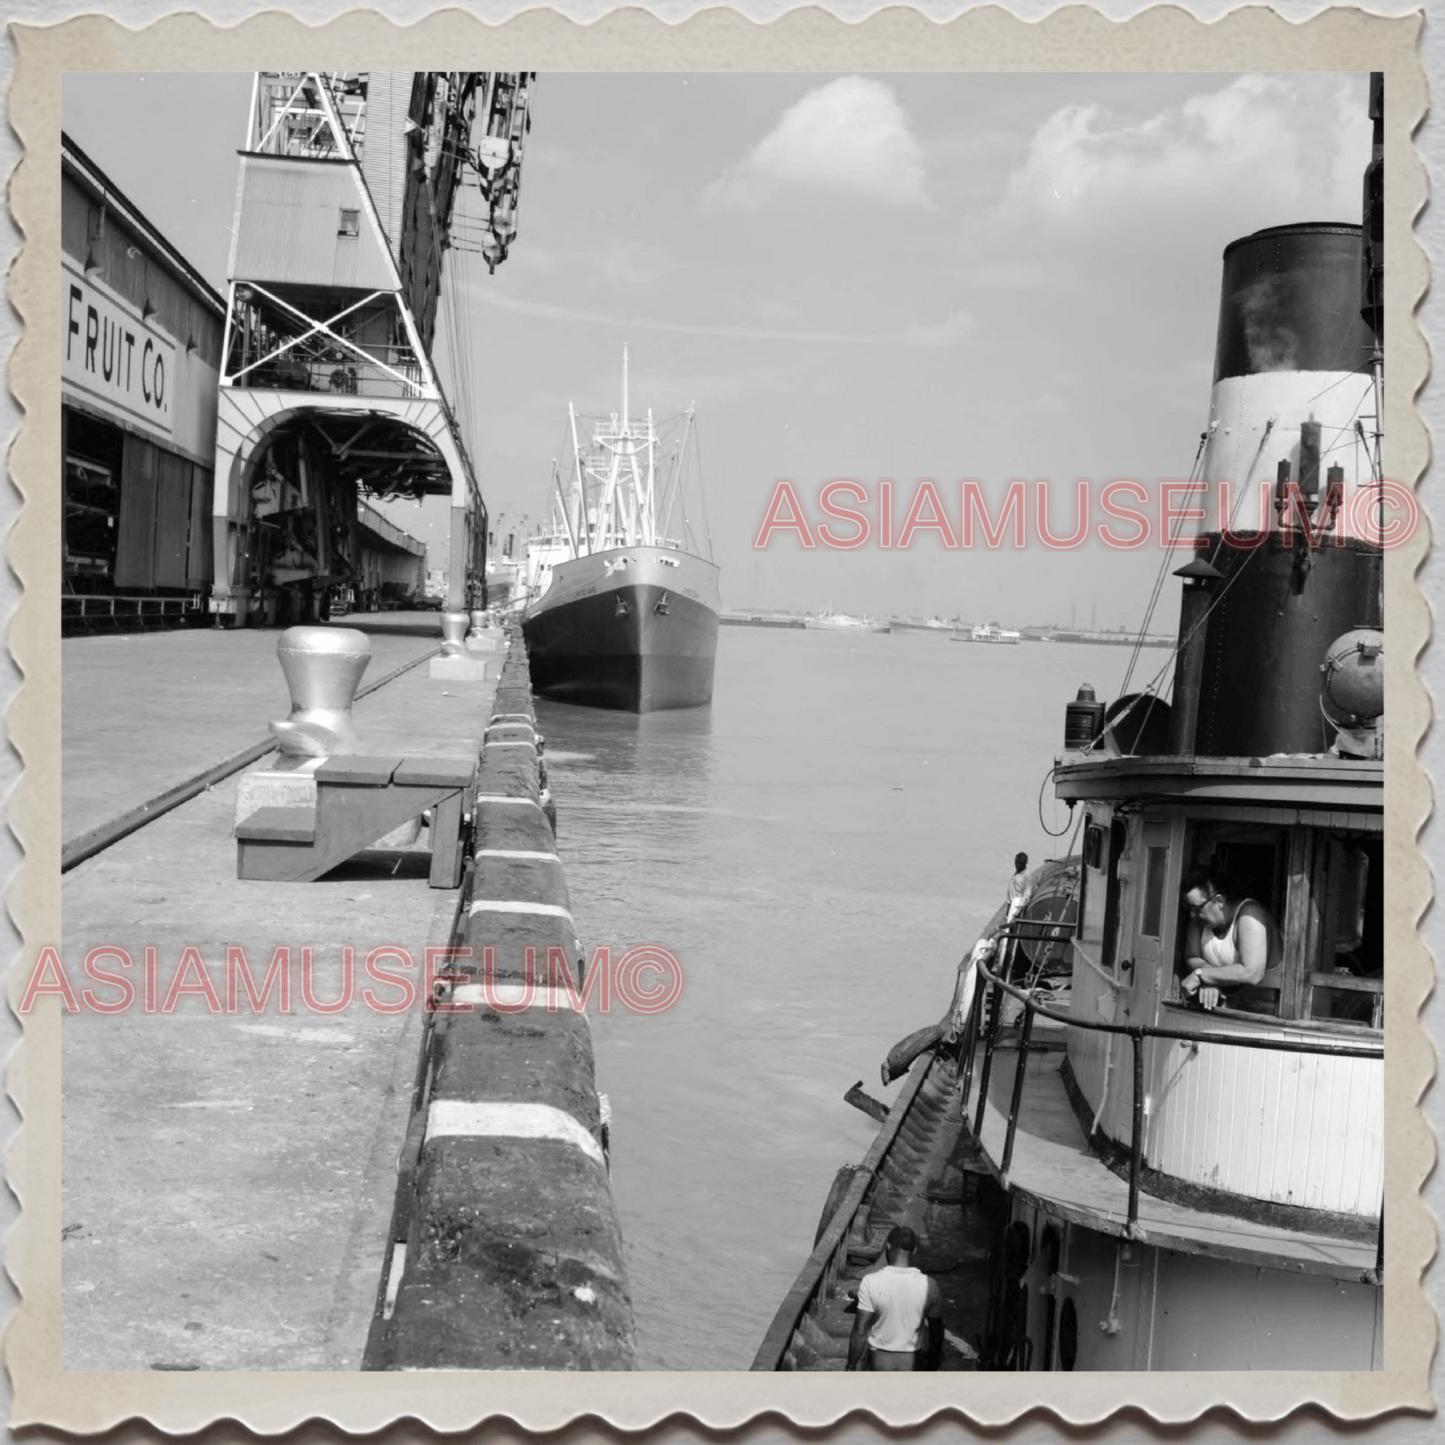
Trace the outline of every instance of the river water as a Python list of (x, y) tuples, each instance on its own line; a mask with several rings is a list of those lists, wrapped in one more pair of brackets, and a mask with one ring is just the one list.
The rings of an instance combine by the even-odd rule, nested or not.
[[(1001, 899), (1018, 849), (1036, 863), (1065, 851), (1070, 832), (1051, 840), (1040, 825), (1040, 786), (1062, 742), (1065, 704), (1088, 681), (1102, 700), (1118, 695), (1130, 649), (1031, 642), (1007, 647), (951, 643), (945, 633), (870, 634), (722, 627), (710, 707), (640, 716), (538, 702), (573, 909), (585, 948), (662, 944), (681, 961), (685, 982), (680, 1000), (665, 1014), (593, 1013), (598, 1085), (612, 1100), (612, 1184), (626, 1241), (642, 1369), (745, 1370), (807, 1253), (835, 1170), (863, 1156), (877, 1126), (841, 1100), (856, 1079), (884, 1100), (877, 1067), (893, 1041), (940, 1016), (951, 994), (954, 967)], [(1045, 789), (1041, 811), (1049, 829), (1069, 830), (1070, 815)], [(1154, 648), (1142, 654), (1132, 686), (1148, 680), (1170, 655)]]

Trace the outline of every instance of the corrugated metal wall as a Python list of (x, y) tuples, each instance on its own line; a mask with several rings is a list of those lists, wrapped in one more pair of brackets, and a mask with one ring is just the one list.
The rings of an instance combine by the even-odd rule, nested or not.
[[(236, 280), (371, 290), (390, 289), (394, 283), (384, 250), (368, 222), (356, 173), (350, 165), (313, 163), (282, 158), (249, 156), (242, 159), (243, 200), (239, 209), (236, 266)], [(362, 211), (358, 235), (339, 234), (340, 213), (343, 209)]]
[(117, 294), (140, 310), (148, 300), (159, 325), (184, 346), (188, 338), (196, 343), (196, 357), (213, 369), (219, 365), (224, 322), (213, 301), (199, 299), (171, 271), (160, 250), (112, 208), (103, 209), (100, 201), (67, 174), (62, 174), (62, 250), (82, 266), (88, 254), (96, 263), (96, 274)]
[(124, 439), (114, 580), (117, 588), (197, 590), (211, 581), (211, 471), (128, 433)]
[(193, 589), (208, 588), (212, 579), (213, 543), (211, 522), (212, 502), (212, 471), (194, 465), (191, 470), (191, 491), (190, 524), (187, 557), (187, 586)]
[(368, 75), (366, 137), (362, 171), (393, 257), (399, 264), (401, 256), (401, 227), (407, 183), (409, 142), (405, 123), (409, 114), (415, 79), (414, 72), (373, 72)]
[(158, 462), (155, 509), (154, 585), (159, 588), (184, 589), (187, 583), (187, 554), (190, 526), (191, 480), (189, 463), (173, 453), (162, 451), (158, 453)]
[(151, 588), (154, 584), (154, 524), (158, 449), (134, 436), (125, 436), (114, 581), (117, 587)]

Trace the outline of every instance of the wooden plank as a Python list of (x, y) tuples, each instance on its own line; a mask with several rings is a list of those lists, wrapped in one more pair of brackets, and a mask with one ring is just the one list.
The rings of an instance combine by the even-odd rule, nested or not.
[(391, 776), (392, 783), (398, 786), (446, 786), (460, 789), (469, 786), (477, 770), (477, 759), (465, 757), (405, 757)]
[(401, 756), (387, 756), (342, 755), (329, 757), (316, 771), (315, 776), (318, 782), (352, 786), (383, 787), (390, 783), (394, 773), (404, 760)]
[(242, 878), (302, 882), (316, 879), (450, 794), (447, 789), (355, 787), (321, 783), (318, 788), (314, 838), (308, 843), (241, 840), (237, 875)]
[(309, 806), (273, 806), (261, 807), (234, 826), (237, 840), (309, 843), (315, 838), (316, 812)]
[(1280, 1017), (1291, 1019), (1307, 1014), (1309, 1000), (1305, 977), (1315, 965), (1308, 952), (1310, 928), (1309, 895), (1313, 873), (1314, 855), (1314, 833), (1306, 826), (1296, 824), (1289, 832), (1285, 913), (1282, 923), (1284, 946), (1280, 1006)]
[(1322, 957), (1325, 929), (1325, 901), (1327, 897), (1332, 841), (1327, 833), (1316, 834), (1307, 916), (1308, 930), (1304, 966), (1300, 983), (1300, 1016), (1311, 1017), (1313, 1013), (1313, 989), (1309, 982), (1309, 975), (1325, 966)]
[(845, 1102), (860, 1110), (879, 1123), (886, 1121), (888, 1113), (888, 1107), (880, 1101), (874, 1099), (865, 1092), (862, 1086), (862, 1080), (858, 1080), (843, 1096)]
[(431, 857), (429, 883), (432, 888), (453, 889), (459, 886), (464, 862), (461, 843), (463, 794), (459, 789), (433, 804), (430, 827)]
[(1261, 1093), (1262, 1118), (1260, 1167), (1256, 1190), (1261, 1196), (1277, 1198), (1275, 1177), (1281, 1144), (1281, 1121), (1283, 1113), (1283, 1074), (1289, 1055), (1272, 1054), (1263, 1056), (1268, 1060)]
[(1361, 977), (1345, 973), (1325, 972), (1310, 973), (1309, 979), (1312, 986), (1349, 991), (1377, 994), (1383, 994), (1383, 980), (1379, 978)]

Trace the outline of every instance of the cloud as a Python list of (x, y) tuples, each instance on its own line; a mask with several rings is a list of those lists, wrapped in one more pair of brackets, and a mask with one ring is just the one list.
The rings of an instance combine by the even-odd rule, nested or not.
[(973, 315), (963, 311), (955, 311), (949, 315), (938, 320), (926, 323), (915, 322), (910, 324), (904, 334), (905, 341), (912, 345), (928, 348), (943, 348), (951, 345), (973, 330), (975, 322)]
[(604, 277), (615, 286), (630, 289), (639, 289), (655, 285), (672, 269), (669, 256), (659, 247), (642, 242), (621, 241), (604, 248), (598, 260)]
[(741, 160), (705, 189), (702, 203), (709, 209), (755, 209), (799, 186), (898, 206), (925, 207), (929, 205), (922, 153), (892, 87), (876, 79), (853, 76), (839, 78), (808, 93), (785, 112), (774, 129)]
[(630, 331), (787, 343), (826, 343), (848, 345), (893, 345), (899, 343), (923, 347), (945, 347), (972, 331), (974, 320), (971, 314), (958, 310), (933, 322), (914, 322), (900, 332), (849, 332), (695, 322), (599, 312), (583, 308), (514, 297), (492, 287), (480, 286), (468, 291), (470, 302), (514, 314), (570, 325), (606, 326), (622, 335)]
[(1219, 89), (1198, 94), (1134, 123), (1116, 123), (1097, 105), (1068, 105), (1054, 112), (1035, 131), (1025, 161), (1011, 173), (995, 219), (1073, 233), (1111, 229), (1125, 213), (1137, 220), (1145, 207), (1153, 219), (1163, 212), (1193, 213), (1229, 209), (1234, 198), (1256, 204), (1263, 194), (1277, 216), (1256, 221), (1260, 226), (1297, 219), (1358, 219), (1361, 172), (1368, 153), (1368, 128), (1361, 76), (1242, 75)]
[(478, 286), (469, 292), (470, 301), (514, 314), (571, 324), (601, 325), (623, 332), (630, 330), (650, 331), (693, 336), (709, 336), (761, 341), (799, 342), (864, 343), (886, 338), (860, 333), (726, 325), (607, 314), (586, 309), (513, 297), (487, 286)]
[(556, 250), (529, 240), (529, 244), (516, 246), (509, 252), (506, 264), (512, 274), (522, 271), (544, 276), (551, 276), (557, 271), (561, 257)]
[(1046, 279), (1046, 272), (1039, 264), (1006, 258), (970, 266), (961, 278), (971, 285), (983, 290), (1000, 291), (1024, 291), (1038, 289)]

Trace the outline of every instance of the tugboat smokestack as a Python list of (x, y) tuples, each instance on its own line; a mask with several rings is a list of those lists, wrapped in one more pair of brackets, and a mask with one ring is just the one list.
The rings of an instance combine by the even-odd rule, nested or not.
[(1209, 480), (1203, 550), (1186, 568), (1172, 732), (1175, 751), (1227, 757), (1324, 752), (1334, 739), (1320, 708), (1320, 667), (1330, 643), (1369, 616), (1377, 583), (1378, 545), (1362, 533), (1377, 476), (1371, 450), (1356, 444), (1355, 417), (1374, 411), (1373, 359), (1378, 352), (1360, 298), (1364, 227), (1350, 224), (1314, 223), (1270, 228), (1232, 242), (1224, 251), (1220, 317), (1204, 474)]

